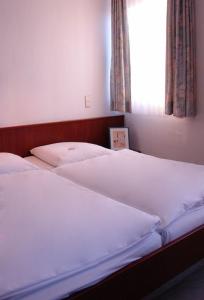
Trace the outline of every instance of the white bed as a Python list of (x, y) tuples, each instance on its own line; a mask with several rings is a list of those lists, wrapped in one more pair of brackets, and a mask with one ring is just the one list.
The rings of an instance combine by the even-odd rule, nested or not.
[[(161, 159), (128, 150), (113, 152), (107, 154), (77, 162), (67, 163), (67, 159), (64, 152), (58, 168), (51, 167), (52, 171), (71, 180), (102, 194), (152, 214), (158, 215), (162, 219), (162, 224), (160, 232), (163, 238), (163, 242), (167, 243), (197, 227), (204, 224), (204, 186), (203, 182), (204, 174), (204, 166)], [(33, 159), (38, 160), (38, 158)]]
[[(44, 300), (59, 299), (85, 287), (89, 286), (104, 278), (115, 271), (131, 262), (140, 258), (161, 246), (161, 239), (155, 230), (160, 222), (159, 218), (122, 204), (56, 175), (49, 171), (40, 169), (20, 158), (12, 159), (11, 164), (8, 155), (3, 153), (3, 160), (0, 153), (0, 274), (0, 299), (7, 299)], [(4, 163), (8, 161), (8, 166)]]

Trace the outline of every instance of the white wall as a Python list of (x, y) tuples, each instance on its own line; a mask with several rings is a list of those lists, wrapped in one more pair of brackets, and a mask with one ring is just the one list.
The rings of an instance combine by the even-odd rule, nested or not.
[(199, 163), (204, 163), (204, 33), (204, 0), (196, 0), (196, 15), (197, 37), (197, 79), (198, 83), (197, 85), (198, 113), (195, 118), (179, 119), (171, 116), (159, 115), (148, 115), (135, 113), (126, 115), (126, 125), (130, 127), (131, 144), (133, 148), (139, 148), (142, 152), (176, 160), (180, 160)]
[[(107, 51), (106, 29), (109, 11), (108, 1), (103, 0), (0, 0), (0, 127), (4, 126), (62, 120), (84, 118), (101, 116), (109, 113), (109, 108), (107, 90)], [(87, 110), (84, 106), (84, 95), (91, 95), (92, 107)]]

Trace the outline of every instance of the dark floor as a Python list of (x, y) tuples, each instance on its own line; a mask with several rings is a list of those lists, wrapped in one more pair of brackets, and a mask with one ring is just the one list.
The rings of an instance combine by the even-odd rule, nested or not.
[(147, 297), (144, 298), (144, 300), (204, 300), (204, 260), (203, 260), (198, 263), (185, 272), (175, 278)]

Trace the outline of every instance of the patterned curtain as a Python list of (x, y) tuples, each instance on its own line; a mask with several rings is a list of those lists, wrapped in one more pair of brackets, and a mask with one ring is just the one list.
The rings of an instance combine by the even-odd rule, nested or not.
[(126, 0), (111, 0), (111, 15), (112, 37), (112, 47), (111, 70), (110, 82), (111, 104), (111, 110), (114, 111), (127, 112), (131, 112), (131, 83), (130, 60), (129, 35), (128, 28), (127, 11), (127, 7)]
[(167, 38), (166, 61), (166, 88), (165, 111), (166, 114), (172, 114), (177, 117), (188, 117), (196, 115), (196, 74), (195, 51), (195, 0), (168, 0), (167, 7)]

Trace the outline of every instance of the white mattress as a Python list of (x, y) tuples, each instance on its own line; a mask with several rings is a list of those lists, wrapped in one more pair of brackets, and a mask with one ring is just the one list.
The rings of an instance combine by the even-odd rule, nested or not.
[(79, 291), (84, 288), (88, 287), (95, 284), (114, 272), (128, 264), (153, 251), (157, 249), (161, 246), (161, 239), (158, 233), (153, 233), (147, 237), (136, 246), (115, 257), (108, 260), (78, 274), (69, 278), (63, 280), (57, 281), (43, 288), (36, 288), (36, 290), (26, 294), (26, 295), (21, 294), (19, 298), (15, 298), (15, 300), (42, 300), (61, 299), (68, 296), (73, 293), (68, 291)]
[(29, 171), (0, 175), (0, 182), (0, 299), (26, 299), (45, 300), (58, 299), (93, 283), (105, 277), (130, 262), (139, 258), (161, 246), (161, 238), (155, 231), (159, 219), (138, 210), (114, 201), (45, 170), (33, 170)]
[(203, 207), (199, 209), (196, 209), (193, 211), (188, 212), (187, 214), (181, 217), (168, 226), (161, 232), (163, 243), (166, 244), (172, 241), (198, 227), (204, 224), (204, 209)]
[[(166, 228), (161, 231), (162, 239), (164, 245), (170, 242), (196, 228), (204, 224), (204, 207), (199, 208), (195, 208), (179, 218), (174, 220), (174, 222), (170, 223)], [(94, 188), (94, 181), (83, 182), (79, 175), (80, 170), (80, 165), (85, 168), (90, 166), (91, 160), (88, 160), (84, 162), (75, 163), (76, 168), (76, 176), (73, 176), (73, 172), (70, 176), (71, 169), (67, 175), (71, 179), (75, 181), (96, 191), (104, 193), (98, 184)], [(25, 159), (31, 162), (39, 167), (44, 168), (51, 170), (55, 169), (54, 167), (33, 156), (25, 157)], [(137, 154), (143, 158), (151, 158), (151, 156), (146, 156), (142, 154)], [(91, 164), (91, 168), (94, 168), (94, 170), (99, 167), (97, 165)], [(140, 170), (136, 170), (138, 174), (138, 176), (142, 176)], [(103, 172), (100, 172), (100, 179), (104, 177)], [(61, 168), (70, 169), (69, 165)], [(96, 179), (99, 174), (98, 172), (94, 173), (97, 174)], [(145, 187), (143, 183), (143, 188), (146, 189), (146, 185)], [(97, 162), (97, 159), (94, 159), (94, 162)], [(154, 158), (158, 161), (160, 159)], [(66, 178), (66, 171), (64, 175)], [(119, 153), (117, 151), (117, 156)], [(193, 164), (189, 164), (190, 166)], [(111, 168), (111, 161), (110, 166)], [(106, 167), (106, 165), (103, 166)], [(83, 178), (83, 172), (82, 175)], [(122, 201), (125, 202), (125, 200)], [(161, 160), (164, 161), (166, 160)], [(88, 175), (87, 178), (88, 180)]]

